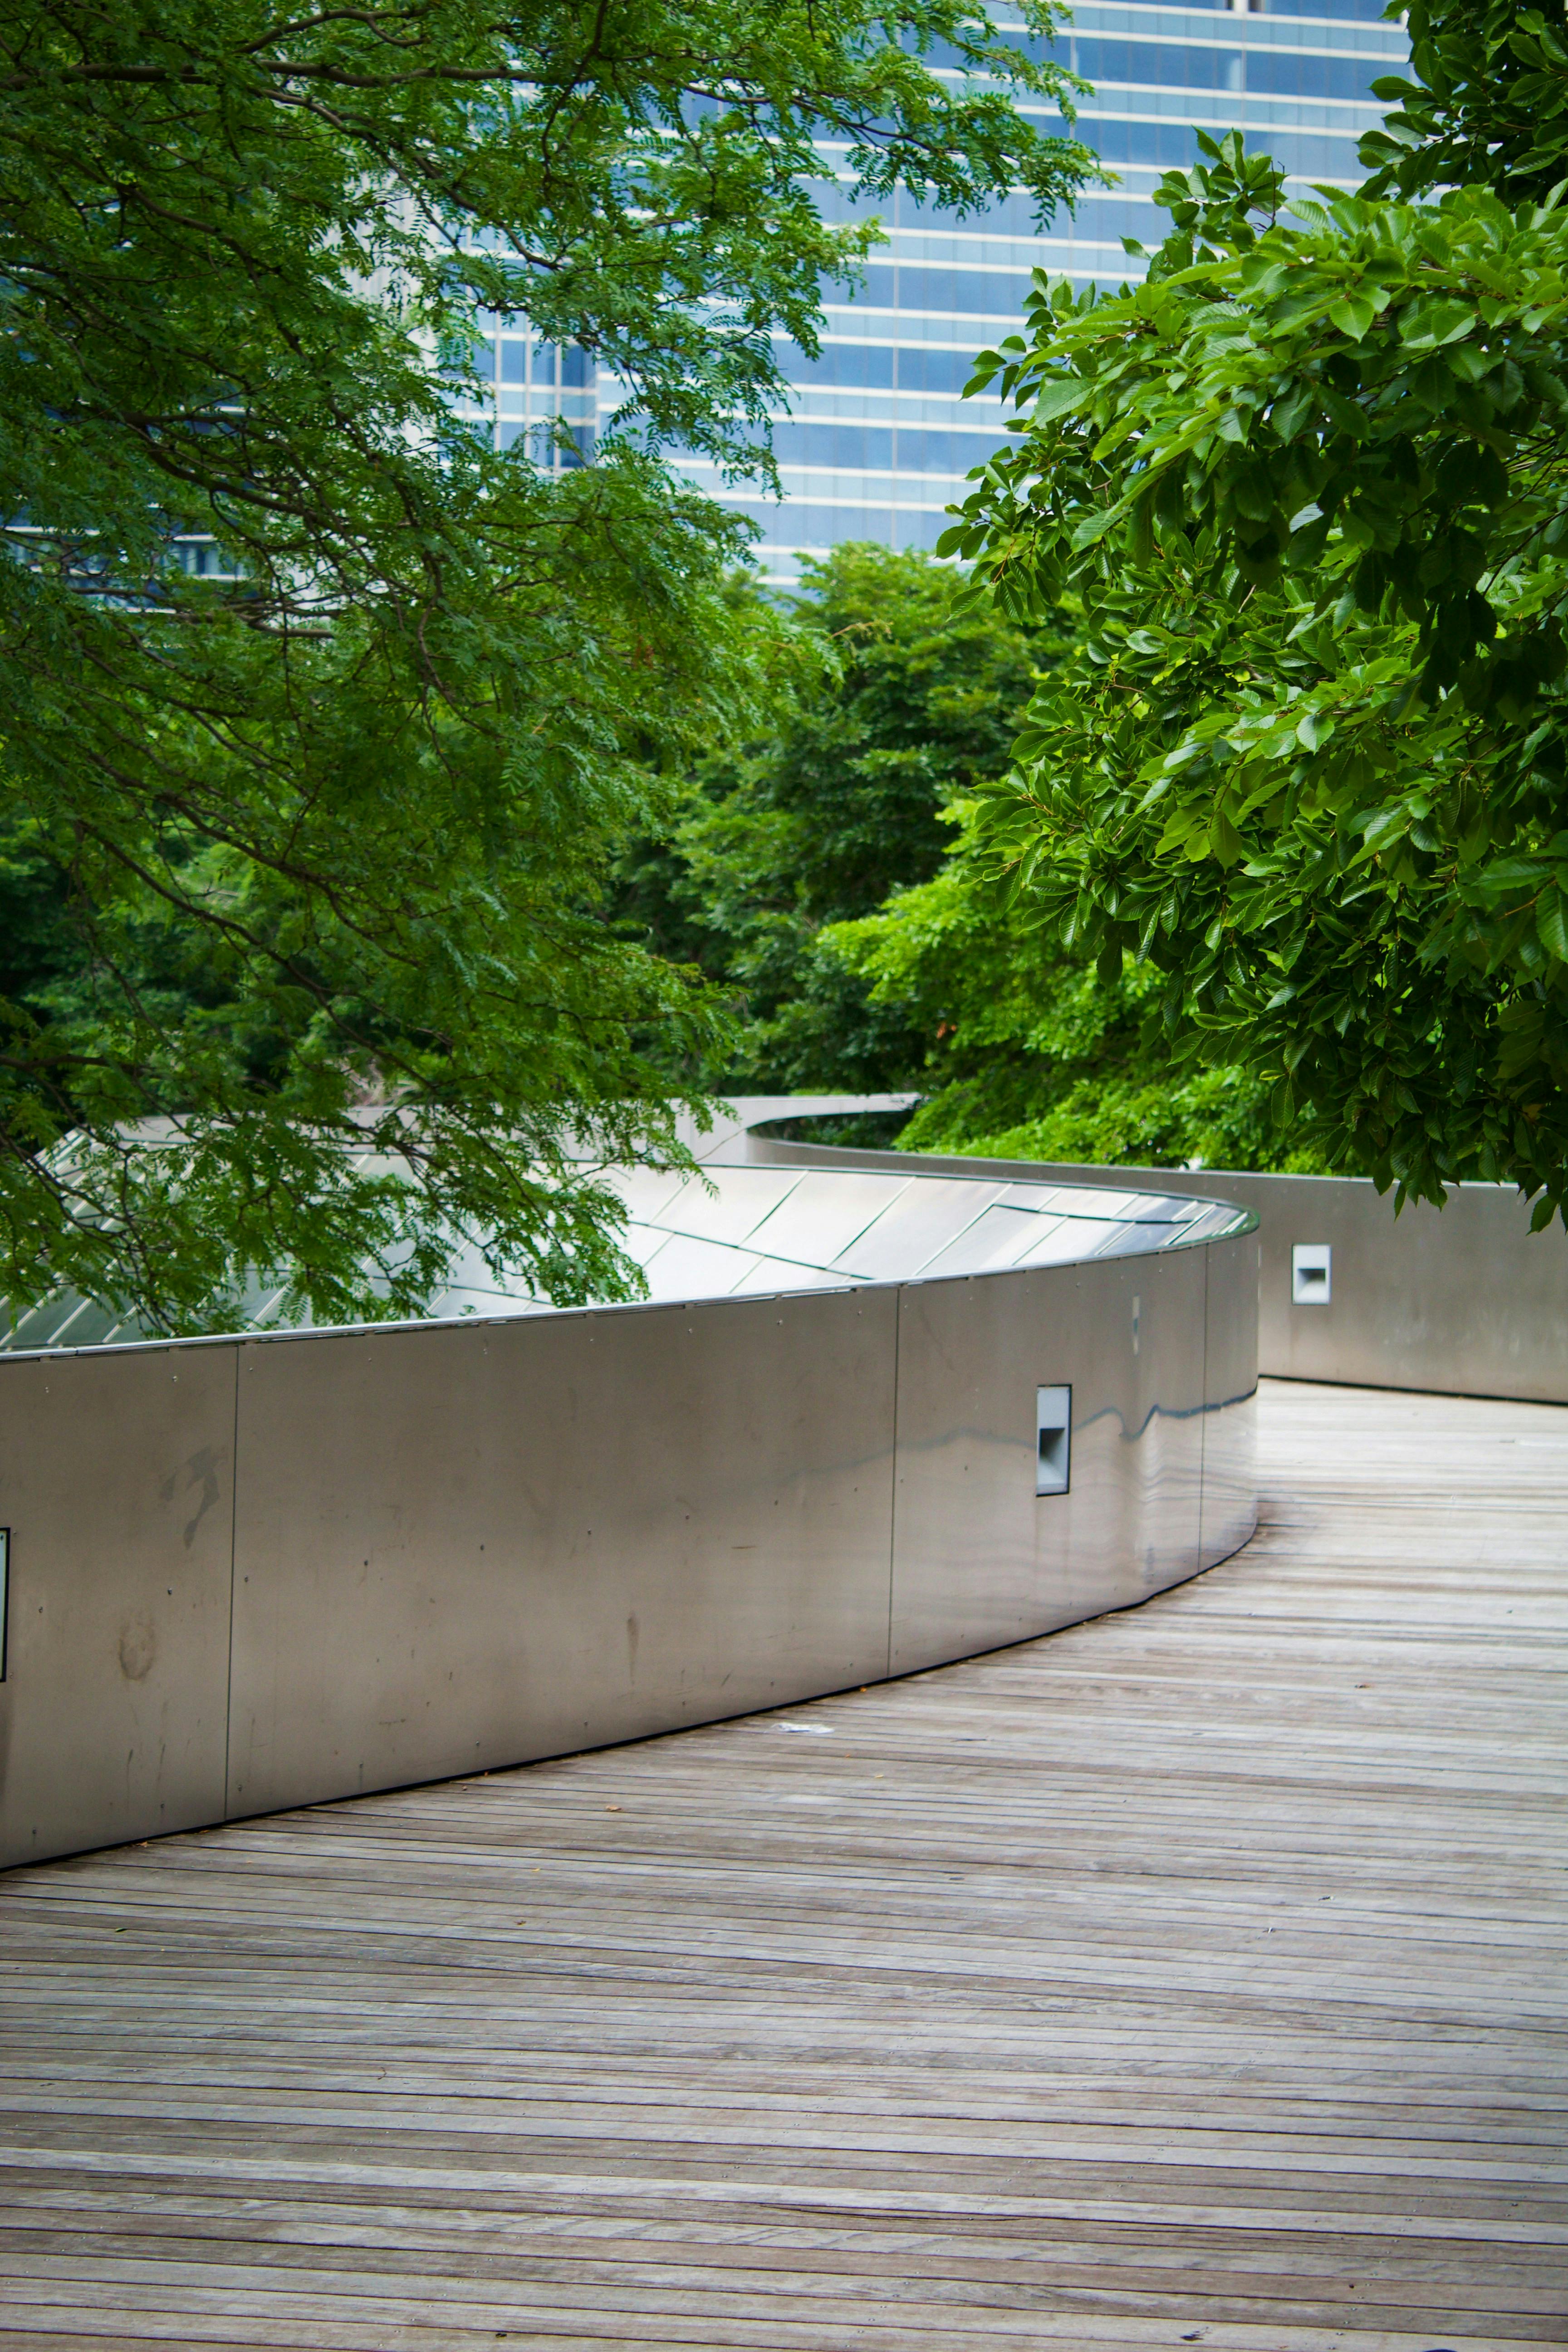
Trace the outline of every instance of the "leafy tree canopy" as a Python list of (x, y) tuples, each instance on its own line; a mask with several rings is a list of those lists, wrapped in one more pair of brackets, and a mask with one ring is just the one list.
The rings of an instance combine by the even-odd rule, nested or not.
[[(847, 544), (808, 571), (799, 624), (827, 656), (800, 679), (790, 711), (743, 754), (702, 762), (687, 790), (682, 817), (665, 840), (640, 844), (624, 863), (616, 912), (663, 954), (695, 962), (743, 1002), (744, 1017), (708, 1074), (723, 1090), (916, 1090), (926, 1098), (897, 1139), (901, 1148), (993, 1151), (1033, 1157), (1259, 1166), (1281, 1164), (1264, 1088), (1239, 1071), (1204, 1069), (1173, 1084), (1163, 1036), (1147, 1034), (1152, 969), (1103, 983), (1081, 951), (1062, 950), (989, 881), (974, 823), (982, 788), (1002, 776), (1035, 681), (1069, 651), (1071, 632), (1017, 628), (988, 603), (965, 606), (963, 574), (924, 555)], [(881, 1139), (852, 1119), (835, 1124), (848, 1139)]]
[(1375, 95), (1393, 108), (1382, 127), (1361, 142), (1361, 161), (1372, 175), (1362, 193), (1373, 199), (1427, 195), (1447, 186), (1491, 185), (1510, 203), (1544, 200), (1568, 171), (1568, 47), (1563, 41), (1564, 0), (1521, 9), (1515, 0), (1479, 0), (1469, 7), (1446, 0), (1416, 0), (1406, 13), (1415, 80), (1391, 76), (1372, 84)]
[(824, 659), (801, 677), (790, 709), (742, 752), (701, 762), (686, 793), (681, 819), (665, 842), (643, 844), (627, 862), (618, 909), (663, 954), (693, 961), (742, 1001), (745, 1017), (706, 1072), (720, 1087), (875, 1090), (917, 1084), (931, 1044), (922, 1012), (870, 990), (837, 956), (817, 951), (830, 926), (871, 915), (889, 897), (934, 877), (952, 832), (942, 813), (982, 778), (1000, 774), (1031, 690), (1035, 648), (1027, 635), (990, 611), (955, 614), (963, 577), (922, 554), (849, 543), (807, 569), (798, 625)]
[(919, 1051), (884, 1082), (917, 1087), (924, 1098), (897, 1136), (899, 1149), (1089, 1163), (1316, 1170), (1318, 1158), (1277, 1135), (1268, 1118), (1268, 1087), (1236, 1067), (1202, 1066), (1176, 1072), (1157, 1018), (1158, 971), (1133, 964), (1109, 979), (1081, 950), (1063, 947), (994, 882), (984, 818), (987, 802), (978, 794), (949, 808), (961, 831), (956, 845), (932, 880), (900, 892), (873, 915), (824, 930), (816, 949), (818, 966), (839, 971), (868, 994), (871, 1013), (897, 1023)]
[[(775, 333), (814, 349), (822, 278), (853, 271), (875, 228), (825, 222), (816, 200), (826, 171), (874, 203), (900, 185), (961, 213), (1021, 184), (1047, 213), (1094, 172), (1086, 152), (1023, 119), (1017, 96), (1068, 100), (1069, 81), (1045, 54), (1050, 0), (1027, 0), (1028, 54), (953, 0), (715, 6), (665, 0), (500, 12), (478, 0), (404, 0), (302, 13), (253, 0), (17, 0), (0, 28), (0, 471), (9, 563), (0, 564), (0, 893), (9, 912), (0, 1019), (0, 1289), (21, 1300), (70, 1281), (171, 1330), (225, 1321), (251, 1272), (322, 1317), (410, 1311), (467, 1234), (562, 1298), (617, 1288), (613, 1197), (579, 1166), (676, 1146), (668, 1071), (715, 1050), (715, 1012), (695, 982), (605, 923), (601, 877), (621, 843), (666, 821), (669, 775), (717, 744), (752, 735), (802, 657), (784, 623), (725, 586), (736, 527), (662, 462), (673, 443), (764, 474)], [(590, 467), (496, 451), (461, 418), (499, 316), (585, 352), (623, 387), (619, 424)], [(989, 78), (942, 79), (936, 60)]]
[(1434, 4), (1419, 14), (1415, 66), (1435, 79), (1405, 109), (1418, 141), (1391, 165), (1396, 192), (1422, 190), (1461, 158), (1479, 177), (1428, 202), (1332, 194), (1287, 207), (1279, 175), (1232, 136), (1161, 189), (1174, 226), (1142, 283), (1106, 296), (1037, 280), (1026, 333), (980, 359), (977, 378), (1016, 402), (1016, 444), (986, 467), (945, 546), (972, 559), (1004, 611), (1028, 624), (1072, 600), (1086, 620), (1079, 656), (1032, 705), (1014, 775), (989, 793), (980, 820), (993, 863), (1062, 940), (1088, 947), (1109, 980), (1130, 956), (1159, 973), (1163, 1019), (1181, 1050), (1242, 1066), (1271, 1085), (1276, 1117), (1337, 1164), (1434, 1200), (1458, 1177), (1504, 1178), (1538, 1195), (1538, 1223), (1568, 1202), (1568, 773), (1563, 602), (1568, 587), (1568, 215), (1560, 188), (1512, 201), (1563, 123), (1559, 34), (1540, 16), (1483, 10), (1480, 34), (1530, 66), (1530, 89), (1453, 66), (1476, 36), (1475, 12)]

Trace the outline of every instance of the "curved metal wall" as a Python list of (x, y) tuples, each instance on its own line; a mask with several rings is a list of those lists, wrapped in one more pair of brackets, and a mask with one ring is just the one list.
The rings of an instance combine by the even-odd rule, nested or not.
[[(860, 1108), (853, 1097), (775, 1098), (737, 1105), (718, 1145), (762, 1169), (895, 1170), (1121, 1191), (1131, 1185), (1206, 1198), (1217, 1193), (1257, 1214), (1261, 1255), (1258, 1364), (1267, 1376), (1475, 1396), (1568, 1403), (1568, 1234), (1562, 1225), (1531, 1232), (1531, 1205), (1514, 1186), (1477, 1181), (1454, 1185), (1443, 1208), (1412, 1201), (1401, 1212), (1366, 1179), (1033, 1162), (836, 1148), (776, 1140), (749, 1131), (771, 1119)], [(1302, 1294), (1294, 1279), (1294, 1260), (1301, 1250), (1327, 1254), (1331, 1283)], [(867, 1108), (907, 1108), (911, 1097), (866, 1098)]]
[[(11, 1528), (10, 1654), (0, 1698), (0, 1860), (9, 1863), (597, 1745), (780, 1704), (964, 1655), (1140, 1600), (1228, 1554), (1252, 1532), (1258, 1247), (1247, 1215), (1128, 1195), (1119, 1210), (1037, 1188), (942, 1185), (966, 1202), (970, 1255), (1030, 1248), (1059, 1261), (894, 1282), (796, 1262), (799, 1288), (625, 1307), (0, 1357), (0, 1526)], [(1071, 1486), (1037, 1496), (1037, 1388), (1071, 1384)], [(900, 1172), (893, 1188), (911, 1234), (936, 1212)]]

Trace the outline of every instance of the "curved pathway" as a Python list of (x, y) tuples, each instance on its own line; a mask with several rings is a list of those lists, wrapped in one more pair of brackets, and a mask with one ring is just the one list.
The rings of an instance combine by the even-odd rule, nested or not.
[(1568, 1410), (1275, 1384), (1263, 1397), (1264, 1532), (1237, 1559), (1142, 1609), (914, 1680), (622, 1749), (46, 1865), (0, 1880), (0, 2346), (406, 2347), (707, 2346), (795, 2352), (998, 2352), (1200, 2344), (1241, 2352), (1477, 2352), (1568, 2343), (1568, 2210), (1563, 2154)]

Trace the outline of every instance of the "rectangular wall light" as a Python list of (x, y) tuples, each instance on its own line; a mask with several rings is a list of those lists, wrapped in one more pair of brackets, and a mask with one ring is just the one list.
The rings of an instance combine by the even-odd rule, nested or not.
[(1070, 1475), (1071, 1385), (1039, 1386), (1037, 1391), (1037, 1495), (1066, 1493), (1068, 1489)]
[(1328, 1305), (1331, 1297), (1331, 1249), (1328, 1244), (1295, 1244), (1292, 1248), (1292, 1304)]

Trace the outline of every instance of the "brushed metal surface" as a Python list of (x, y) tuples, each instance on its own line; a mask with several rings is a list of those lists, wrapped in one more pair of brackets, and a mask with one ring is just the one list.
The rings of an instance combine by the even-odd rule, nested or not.
[[(974, 1648), (1016, 1641), (1140, 1599), (1197, 1570), (1205, 1417), (1203, 1336), (1206, 1249), (904, 1286), (900, 1325), (899, 1432), (889, 1667), (910, 1672)], [(1072, 1386), (1071, 1485), (1066, 1495), (1036, 1495), (1036, 1389), (1059, 1382)], [(1131, 1310), (1140, 1300), (1137, 1353)]]
[[(1142, 1599), (1235, 1547), (1251, 1528), (1250, 1393), (1256, 1376), (1257, 1243), (1230, 1212), (1177, 1195), (925, 1177), (895, 1171), (779, 1181), (714, 1167), (717, 1194), (680, 1192), (661, 1175), (637, 1188), (638, 1248), (678, 1303), (558, 1314), (523, 1299), (489, 1319), (0, 1357), (0, 1524), (12, 1528), (11, 1676), (0, 1689), (0, 1859), (8, 1862), (668, 1730), (974, 1653)], [(1072, 1387), (1071, 1483), (1066, 1494), (1037, 1494), (1038, 1390)], [(959, 1261), (996, 1271), (869, 1283), (859, 1256), (893, 1272)], [(768, 1237), (819, 1257), (771, 1257)]]
[(239, 1358), (241, 1496), (237, 1525), (229, 1811), (237, 1814), (577, 1748), (787, 1701), (886, 1673), (896, 1295), (863, 1290), (452, 1327), (246, 1343)]
[[(779, 1142), (747, 1132), (748, 1105), (741, 1103), (728, 1145), (759, 1165), (866, 1171), (885, 1168), (992, 1181), (1058, 1182), (1124, 1195), (1129, 1187), (1235, 1202), (1258, 1214), (1262, 1251), (1258, 1314), (1259, 1370), (1268, 1376), (1548, 1402), (1568, 1402), (1568, 1234), (1561, 1225), (1531, 1235), (1529, 1205), (1513, 1187), (1471, 1182), (1452, 1189), (1444, 1209), (1412, 1202), (1395, 1217), (1393, 1194), (1379, 1195), (1369, 1180), (1036, 1162), (873, 1151)], [(1292, 1300), (1291, 1253), (1298, 1244), (1328, 1244), (1332, 1251), (1331, 1299), (1328, 1305)], [(774, 1104), (765, 1116), (790, 1115)]]
[(0, 1860), (9, 1864), (212, 1822), (222, 1818), (229, 1622), (236, 1349), (220, 1345), (0, 1360), (0, 1524), (10, 1528), (9, 1660), (0, 1696)]
[[(1252, 1179), (1264, 1192), (1258, 1201), (1263, 1254), (1259, 1318), (1260, 1356), (1267, 1368), (1288, 1377), (1547, 1401), (1568, 1401), (1568, 1236), (1560, 1226), (1531, 1235), (1529, 1206), (1512, 1188), (1479, 1184), (1458, 1187), (1440, 1211), (1426, 1203), (1408, 1203), (1396, 1220), (1391, 1201), (1366, 1182), (1326, 1178)], [(1296, 1244), (1328, 1244), (1333, 1255), (1330, 1303), (1293, 1301), (1292, 1250)]]
[(1258, 1375), (1258, 1295), (1260, 1248), (1255, 1234), (1206, 1249), (1205, 1402), (1200, 1564), (1205, 1570), (1237, 1550), (1255, 1533), (1258, 1518), (1257, 1432), (1257, 1386)]

